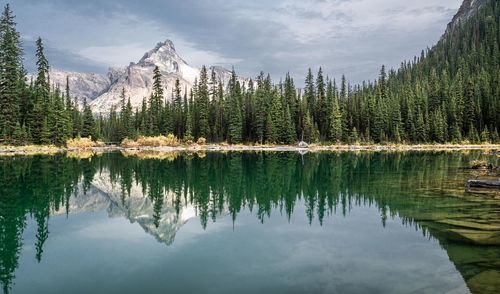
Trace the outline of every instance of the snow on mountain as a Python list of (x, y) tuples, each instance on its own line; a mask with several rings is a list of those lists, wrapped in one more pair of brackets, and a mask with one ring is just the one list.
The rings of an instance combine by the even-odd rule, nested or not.
[[(167, 40), (157, 44), (153, 49), (145, 53), (143, 57), (136, 63), (132, 62), (127, 66), (122, 68), (110, 68), (106, 76), (93, 73), (86, 73), (68, 72), (57, 69), (51, 69), (50, 76), (52, 84), (64, 89), (66, 82), (66, 76), (69, 76), (70, 84), (70, 94), (82, 104), (85, 98), (95, 113), (108, 113), (113, 106), (119, 106), (121, 90), (125, 89), (127, 97), (131, 98), (131, 103), (134, 108), (140, 107), (144, 98), (148, 98), (152, 92), (154, 67), (158, 66), (162, 75), (165, 97), (170, 100), (176, 79), (179, 79), (183, 94), (191, 89), (200, 73), (200, 69), (190, 66), (177, 52), (172, 41)], [(217, 78), (226, 86), (231, 76), (231, 71), (219, 66), (209, 67), (209, 76), (212, 69), (215, 73)], [(239, 78), (240, 83), (246, 83), (247, 79)]]
[[(191, 67), (177, 52), (172, 41), (167, 40), (157, 44), (155, 48), (146, 53), (137, 63), (132, 63), (124, 69), (111, 69), (108, 75), (111, 84), (106, 91), (93, 100), (90, 104), (94, 112), (101, 113), (107, 113), (114, 106), (119, 106), (122, 89), (125, 89), (127, 97), (130, 97), (133, 108), (140, 107), (144, 98), (148, 98), (152, 94), (153, 80), (153, 69), (158, 66), (162, 75), (162, 83), (164, 87), (164, 92), (167, 99), (171, 99), (176, 79), (179, 79), (183, 95), (185, 91), (190, 90), (200, 73), (200, 69)], [(230, 76), (230, 71), (219, 67), (213, 67), (217, 77), (226, 85)]]

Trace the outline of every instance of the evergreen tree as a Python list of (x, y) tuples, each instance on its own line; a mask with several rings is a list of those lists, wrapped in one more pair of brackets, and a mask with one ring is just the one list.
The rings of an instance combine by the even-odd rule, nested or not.
[(337, 99), (334, 99), (332, 103), (331, 118), (330, 116), (329, 123), (330, 121), (329, 130), (329, 139), (332, 141), (337, 143), (341, 141), (342, 137), (342, 115), (339, 108), (338, 101)]
[(90, 137), (95, 138), (95, 121), (90, 107), (85, 100), (84, 103), (83, 109), (82, 130), (82, 134), (81, 132), (82, 137)]
[(267, 125), (266, 133), (267, 143), (283, 143), (283, 138), (282, 133), (283, 135), (284, 120), (283, 122), (284, 115), (282, 102), (279, 95), (278, 91), (275, 89), (272, 94), (270, 107), (268, 113), (266, 125)]
[(43, 121), (41, 130), (40, 131), (40, 143), (43, 145), (50, 145), (52, 142), (51, 133), (49, 125), (48, 120), (46, 117)]
[(69, 114), (66, 110), (62, 98), (57, 91), (53, 99), (53, 108), (51, 112), (51, 116), (50, 120), (51, 124), (52, 142), (59, 146), (64, 145), (71, 136), (71, 127)]
[[(37, 74), (34, 86), (34, 103), (33, 109), (29, 117), (29, 127), (31, 130), (32, 138), (35, 143), (42, 143), (42, 139), (48, 139), (42, 137), (47, 134), (43, 124), (50, 115), (51, 113), (49, 92), (50, 94), (49, 79), (49, 66), (47, 58), (45, 56), (43, 43), (40, 37), (36, 40)], [(43, 128), (46, 134), (41, 134)]]
[(197, 133), (196, 132), (197, 137), (209, 138), (210, 131), (209, 120), (209, 99), (208, 76), (207, 70), (204, 65), (200, 72), (200, 78), (195, 96), (196, 111)]
[(314, 77), (312, 73), (312, 71), (309, 67), (308, 73), (306, 77), (305, 83), (304, 94), (303, 98), (307, 101), (307, 109), (311, 112), (312, 116), (314, 113), (316, 101), (316, 95), (315, 90)]
[(230, 109), (228, 120), (228, 143), (234, 144), (241, 143), (243, 139), (242, 137), (243, 131), (243, 121), (241, 103), (241, 89), (239, 81), (237, 81), (237, 77), (234, 68), (228, 86), (229, 90), (228, 101), (228, 109)]
[(297, 95), (297, 91), (295, 87), (293, 79), (288, 72), (285, 77), (284, 88), (284, 94), (283, 92), (284, 97), (285, 105), (287, 105), (289, 109), (290, 115), (294, 129), (295, 133), (295, 137), (297, 137), (302, 133), (299, 127), (300, 123), (300, 116), (299, 111), (300, 111), (298, 98)]
[(9, 143), (12, 139), (12, 135), (20, 120), (19, 108), (20, 100), (19, 102), (20, 95), (19, 82), (24, 78), (24, 74), (22, 70), (22, 50), (20, 44), (20, 37), (15, 27), (14, 17), (9, 5), (10, 4), (6, 4), (2, 15), (0, 18), (0, 133)]
[(18, 123), (17, 123), (12, 136), (12, 140), (11, 142), (15, 145), (21, 146), (27, 144), (28, 140), (28, 137), (27, 132), (24, 126), (22, 126)]
[(270, 94), (272, 85), (271, 84), (271, 80), (269, 74), (267, 78), (264, 78), (264, 74), (262, 71), (257, 78), (257, 87), (255, 95), (256, 104), (255, 115), (256, 138), (259, 143), (264, 143), (265, 139), (266, 129), (266, 125), (268, 109), (268, 98)]
[(285, 144), (291, 144), (295, 142), (297, 137), (296, 132), (294, 125), (292, 116), (290, 111), (290, 107), (289, 106), (285, 106), (285, 110), (283, 123), (282, 136), (282, 142)]
[(316, 96), (314, 108), (314, 113), (315, 121), (318, 125), (320, 134), (323, 134), (322, 139), (326, 139), (328, 124), (327, 110), (328, 108), (325, 85), (322, 68), (320, 66), (316, 80)]
[(164, 93), (162, 83), (162, 76), (158, 66), (155, 66), (153, 73), (153, 92), (150, 97), (149, 102), (149, 123), (147, 127), (149, 135), (158, 135), (162, 127), (162, 118), (163, 112), (162, 105), (164, 98)]
[(176, 79), (173, 91), (172, 108), (172, 117), (174, 132), (173, 132), (177, 137), (182, 138), (183, 137), (184, 129), (184, 121), (182, 105), (182, 100), (180, 83), (179, 79)]

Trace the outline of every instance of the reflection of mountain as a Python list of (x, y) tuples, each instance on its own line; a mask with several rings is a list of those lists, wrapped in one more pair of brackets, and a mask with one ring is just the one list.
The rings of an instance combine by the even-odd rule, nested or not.
[(89, 190), (84, 193), (79, 193), (68, 200), (68, 205), (52, 212), (51, 215), (65, 215), (67, 211), (71, 214), (102, 211), (107, 210), (110, 217), (123, 217), (127, 219), (132, 223), (137, 223), (149, 234), (153, 235), (158, 241), (169, 245), (173, 243), (177, 231), (190, 219), (196, 216), (195, 208), (183, 200), (179, 204), (179, 211), (172, 205), (168, 205), (174, 203), (176, 196), (168, 191), (162, 199), (150, 199), (137, 184), (132, 186), (129, 192), (123, 190), (120, 185), (110, 180), (109, 173), (102, 172), (98, 175), (96, 175)]
[(109, 198), (104, 196), (101, 192), (95, 189), (91, 189), (83, 193), (79, 193), (69, 198), (65, 206), (55, 210), (51, 211), (51, 215), (61, 215), (69, 213), (73, 214), (80, 213), (93, 212), (97, 212), (102, 211), (106, 209), (110, 206), (110, 202)]
[(110, 203), (108, 210), (110, 217), (124, 217), (130, 220), (131, 223), (137, 223), (148, 233), (154, 236), (158, 241), (169, 245), (173, 243), (177, 231), (190, 219), (196, 216), (194, 207), (181, 199), (178, 212), (173, 205), (176, 197), (172, 192), (166, 192), (161, 199), (152, 199), (146, 196), (141, 187), (134, 183), (128, 192), (123, 190), (120, 185), (114, 184), (110, 181), (109, 175), (104, 172), (94, 177), (93, 186), (109, 199)]

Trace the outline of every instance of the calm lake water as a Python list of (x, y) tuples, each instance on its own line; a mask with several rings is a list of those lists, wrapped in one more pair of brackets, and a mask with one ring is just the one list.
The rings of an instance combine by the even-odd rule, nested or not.
[(0, 283), (4, 293), (496, 293), (500, 293), (500, 199), (498, 194), (469, 194), (464, 191), (465, 180), (478, 175), (463, 169), (471, 160), (484, 159), (499, 165), (499, 157), (482, 152), (324, 153), (303, 155), (292, 153), (219, 153), (195, 154), (115, 153), (99, 154), (85, 153), (50, 156), (18, 157), (0, 157)]

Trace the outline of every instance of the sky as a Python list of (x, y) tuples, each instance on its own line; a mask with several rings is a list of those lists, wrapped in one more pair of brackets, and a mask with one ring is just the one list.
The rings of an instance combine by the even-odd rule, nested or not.
[[(40, 35), (44, 41), (49, 61), (53, 67), (74, 71), (106, 73), (109, 66), (122, 67), (137, 61), (158, 42), (168, 39), (172, 40), (179, 54), (192, 66), (219, 65), (235, 69), (238, 74), (247, 77), (256, 77), (261, 70), (271, 75), (275, 81), (289, 72), (300, 86), (303, 81), (309, 67), (316, 72), (320, 65), (327, 76), (338, 78), (343, 74), (353, 83), (376, 79), (382, 63), (388, 67), (398, 67), (403, 60), (409, 60), (437, 42), (463, 0), (255, 0), (251, 1), (233, 0), (61, 0), (10, 0), (23, 41), (26, 67), (30, 70), (34, 70), (34, 41)], [(8, 2), (1, 0), (2, 6)]]

